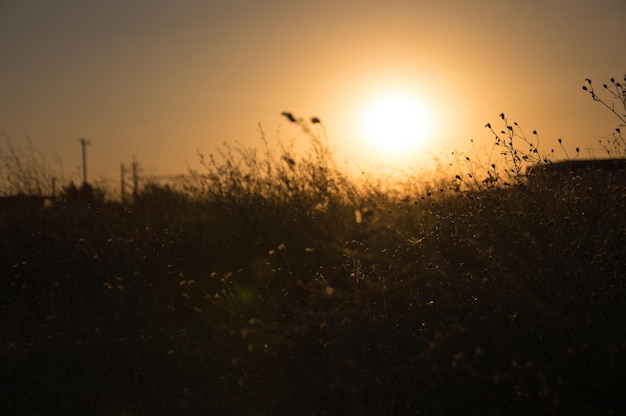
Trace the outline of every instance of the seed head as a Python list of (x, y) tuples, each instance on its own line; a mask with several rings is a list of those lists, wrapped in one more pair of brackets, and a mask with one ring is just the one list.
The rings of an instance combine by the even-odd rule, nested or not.
[(285, 112), (285, 111), (280, 114), (287, 118), (290, 122), (296, 122), (296, 120), (294, 116), (289, 112)]

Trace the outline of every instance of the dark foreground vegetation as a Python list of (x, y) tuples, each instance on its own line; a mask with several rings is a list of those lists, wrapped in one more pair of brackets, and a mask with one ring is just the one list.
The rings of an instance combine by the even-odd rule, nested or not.
[[(475, 163), (468, 172), (429, 181), (406, 179), (402, 187), (385, 187), (385, 179), (348, 180), (333, 163), (322, 141), (300, 121), (312, 140), (312, 152), (300, 157), (283, 148), (278, 154), (226, 149), (222, 159), (207, 158), (205, 171), (195, 174), (183, 191), (156, 185), (148, 186), (128, 205), (99, 199), (59, 198), (52, 206), (3, 211), (1, 216), (0, 283), (0, 407), (4, 414), (123, 415), (231, 414), (244, 415), (305, 414), (430, 415), (625, 414), (624, 379), (626, 372), (626, 182), (623, 174), (557, 175), (528, 179), (516, 167), (526, 159), (507, 146), (519, 137), (515, 125), (500, 138), (507, 160), (503, 169), (487, 165), (480, 180)], [(542, 164), (532, 147), (527, 157)]]

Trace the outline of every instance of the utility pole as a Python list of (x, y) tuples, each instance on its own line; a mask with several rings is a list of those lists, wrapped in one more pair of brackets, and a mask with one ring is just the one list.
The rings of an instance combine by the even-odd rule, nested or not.
[(123, 205), (125, 202), (125, 177), (126, 169), (123, 163), (120, 167), (121, 173), (121, 201)]
[(136, 201), (138, 194), (138, 180), (139, 182), (138, 171), (139, 165), (137, 161), (135, 156), (133, 156), (132, 170), (133, 186), (133, 197), (135, 201)]
[(87, 173), (86, 154), (86, 146), (92, 143), (84, 138), (82, 138), (78, 141), (81, 143), (82, 149), (82, 157), (83, 177), (83, 186), (87, 184)]

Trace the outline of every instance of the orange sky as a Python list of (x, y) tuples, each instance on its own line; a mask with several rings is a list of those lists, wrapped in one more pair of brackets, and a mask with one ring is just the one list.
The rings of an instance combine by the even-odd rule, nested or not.
[(299, 116), (319, 116), (339, 157), (365, 167), (372, 163), (400, 163), (376, 160), (376, 152), (360, 137), (356, 120), (372, 99), (388, 90), (408, 90), (420, 98), (437, 117), (429, 150), (405, 159), (420, 166), (435, 156), (445, 160), (452, 150), (466, 150), (471, 138), (481, 147), (493, 142), (484, 126), (488, 121), (497, 126), (501, 111), (527, 131), (538, 130), (546, 152), (562, 137), (567, 148), (597, 148), (597, 137), (608, 135), (618, 123), (580, 88), (587, 77), (600, 84), (612, 77), (622, 79), (626, 70), (626, 4), (623, 0), (437, 1), (354, 0), (282, 1), (273, 0), (173, 1), (131, 1), (5, 0), (0, 3), (0, 125), (19, 146), (27, 135), (43, 154), (62, 159), (65, 179), (79, 176), (81, 162), (79, 138), (85, 137), (93, 143), (88, 147), (89, 177), (117, 178), (120, 163), (129, 163), (135, 154), (147, 174), (185, 173), (188, 165), (197, 166), (196, 150), (211, 154), (222, 141), (260, 146), (257, 127), (260, 122), (270, 142), (302, 137), (279, 113), (288, 110)]

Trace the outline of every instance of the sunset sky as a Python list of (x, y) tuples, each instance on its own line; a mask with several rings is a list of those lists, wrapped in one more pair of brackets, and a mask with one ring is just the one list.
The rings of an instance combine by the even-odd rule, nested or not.
[[(79, 138), (88, 138), (89, 177), (118, 178), (120, 163), (130, 163), (134, 154), (147, 174), (185, 173), (188, 166), (197, 167), (197, 150), (210, 154), (223, 142), (260, 146), (258, 127), (260, 123), (269, 142), (305, 139), (280, 113), (285, 110), (302, 117), (320, 117), (339, 158), (364, 168), (378, 164), (427, 166), (433, 158), (447, 159), (452, 150), (466, 151), (472, 138), (479, 149), (493, 143), (486, 122), (498, 126), (501, 111), (522, 126), (528, 135), (536, 128), (544, 151), (557, 147), (556, 138), (562, 138), (569, 152), (579, 146), (583, 157), (601, 157), (597, 137), (609, 135), (618, 123), (580, 88), (587, 77), (599, 86), (611, 77), (623, 79), (626, 67), (626, 0), (435, 1), (355, 0), (281, 1), (277, 0), (161, 1), (0, 0), (0, 125), (19, 147), (30, 137), (34, 147), (49, 157), (50, 166), (62, 159), (64, 178), (79, 177), (81, 158)], [(362, 123), (364, 111), (378, 98), (396, 91), (412, 95), (428, 110), (433, 125), (425, 144), (413, 151), (389, 157), (363, 138)]]

